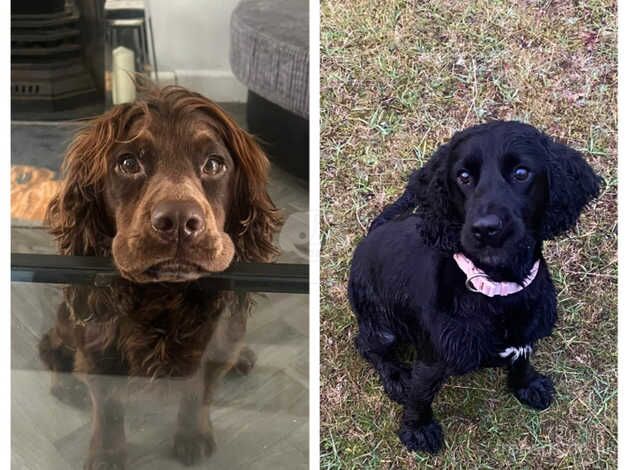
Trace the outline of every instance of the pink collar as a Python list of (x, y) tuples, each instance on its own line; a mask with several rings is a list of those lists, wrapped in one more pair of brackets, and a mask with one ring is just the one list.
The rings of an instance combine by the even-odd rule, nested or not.
[(520, 291), (532, 283), (536, 276), (539, 270), (540, 260), (537, 260), (522, 285), (514, 282), (497, 282), (490, 279), (486, 273), (477, 267), (463, 253), (457, 253), (452, 256), (459, 267), (465, 274), (467, 278), (465, 285), (470, 291), (481, 293), (489, 297), (498, 296), (506, 296)]

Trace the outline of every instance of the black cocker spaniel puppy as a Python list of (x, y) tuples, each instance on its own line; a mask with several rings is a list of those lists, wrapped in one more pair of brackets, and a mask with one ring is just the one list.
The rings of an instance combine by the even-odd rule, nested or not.
[[(366, 237), (355, 250), (349, 282), (349, 297), (360, 326), (356, 342), (359, 351), (376, 368), (388, 397), (405, 406), (398, 436), (407, 448), (416, 451), (437, 452), (443, 444), (442, 430), (432, 413), (431, 403), (447, 376), (464, 374), (482, 367), (507, 367), (508, 385), (519, 401), (537, 410), (546, 409), (553, 400), (554, 388), (550, 378), (537, 372), (530, 362), (534, 345), (538, 340), (551, 334), (556, 318), (556, 293), (542, 253), (542, 243), (573, 227), (581, 211), (598, 194), (601, 180), (578, 152), (553, 140), (532, 126), (518, 122), (495, 121), (465, 129), (439, 148), (426, 165), (412, 175), (403, 195), (374, 220)], [(417, 351), (411, 367), (399, 360), (399, 348), (409, 346)]]

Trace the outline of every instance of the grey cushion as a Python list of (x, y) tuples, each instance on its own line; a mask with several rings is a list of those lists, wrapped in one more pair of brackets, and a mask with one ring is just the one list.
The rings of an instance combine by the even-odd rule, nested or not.
[(231, 66), (235, 76), (252, 91), (287, 110), (306, 118), (308, 117), (309, 95), (309, 55), (308, 0), (242, 0), (234, 10), (231, 20), (231, 43), (230, 56)]

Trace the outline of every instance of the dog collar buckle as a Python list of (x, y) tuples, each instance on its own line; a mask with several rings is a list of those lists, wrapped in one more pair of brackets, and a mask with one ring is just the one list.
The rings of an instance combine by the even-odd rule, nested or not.
[(488, 279), (487, 275), (483, 273), (477, 273), (471, 275), (466, 279), (465, 284), (466, 288), (470, 291), (476, 293), (480, 293), (481, 291), (474, 286), (472, 281), (477, 278), (484, 278)]

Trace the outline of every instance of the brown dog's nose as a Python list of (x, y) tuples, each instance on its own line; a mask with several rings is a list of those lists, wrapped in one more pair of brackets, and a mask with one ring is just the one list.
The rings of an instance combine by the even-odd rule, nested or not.
[(198, 204), (192, 201), (162, 201), (155, 206), (151, 213), (151, 222), (153, 229), (157, 231), (161, 237), (167, 240), (185, 239), (193, 236), (203, 231), (205, 228), (202, 209)]

